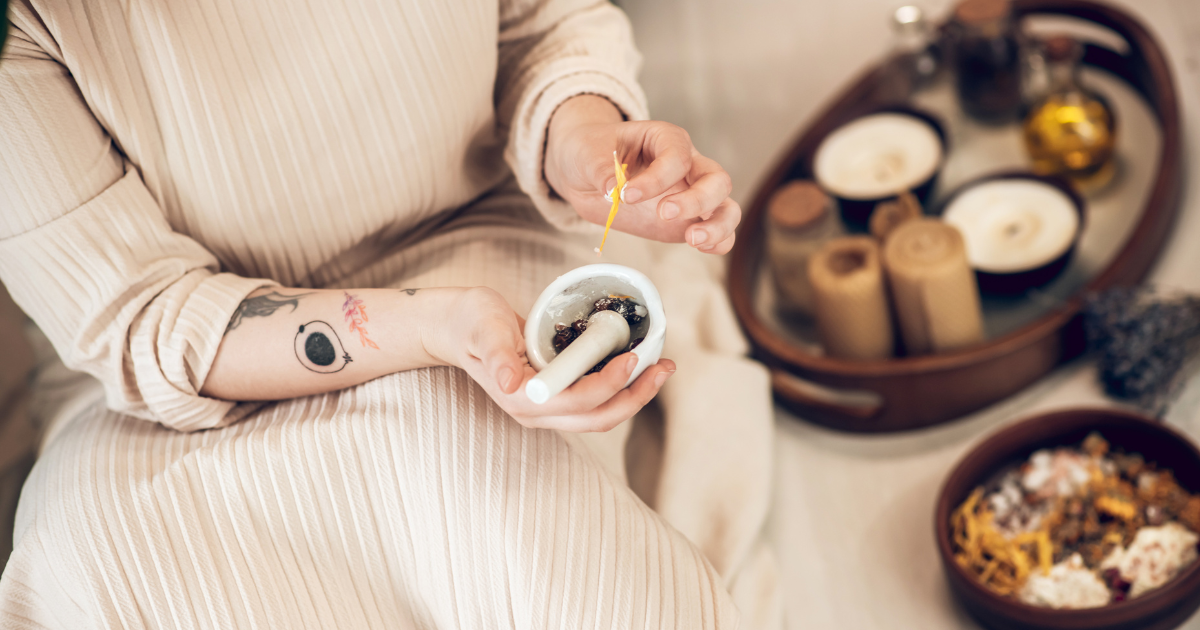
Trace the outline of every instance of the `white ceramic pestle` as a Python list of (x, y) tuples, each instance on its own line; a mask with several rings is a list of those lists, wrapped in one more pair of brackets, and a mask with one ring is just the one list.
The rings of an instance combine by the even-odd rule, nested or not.
[[(559, 277), (544, 290), (529, 313), (525, 328), (526, 354), (531, 366), (540, 373), (526, 384), (526, 396), (539, 405), (569, 386), (607, 356), (628, 345), (631, 338), (644, 338), (632, 352), (640, 358), (626, 385), (632, 383), (645, 369), (660, 359), (665, 338), (666, 321), (661, 299), (656, 288), (644, 274), (624, 266), (612, 264), (594, 264), (577, 268)], [(642, 322), (631, 329), (623, 317), (611, 311), (600, 311), (589, 316), (597, 299), (611, 295), (629, 296), (638, 304), (645, 307), (647, 314)], [(589, 327), (561, 353), (556, 353), (553, 344), (557, 324), (569, 325), (582, 317), (589, 317)], [(592, 336), (595, 340), (581, 344), (597, 324), (599, 328)], [(617, 330), (624, 329), (624, 336), (603, 331), (610, 327)], [(593, 318), (601, 315), (609, 324), (591, 323)]]
[(630, 327), (623, 316), (613, 311), (598, 311), (590, 316), (585, 331), (560, 353), (535, 377), (526, 383), (526, 394), (534, 403), (542, 404), (559, 393), (611, 354), (628, 345), (630, 338)]

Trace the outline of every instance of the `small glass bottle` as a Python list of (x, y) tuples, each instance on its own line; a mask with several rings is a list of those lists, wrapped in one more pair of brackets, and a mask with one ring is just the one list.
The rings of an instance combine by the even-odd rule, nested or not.
[(825, 241), (844, 232), (833, 200), (813, 182), (808, 180), (794, 180), (780, 187), (769, 200), (767, 211), (767, 254), (772, 270), (780, 311), (790, 315), (812, 315), (814, 307), (813, 289), (808, 277), (808, 261)]
[(930, 25), (919, 6), (907, 5), (897, 8), (892, 17), (892, 27), (894, 40), (893, 51), (898, 67), (911, 81), (912, 89), (918, 89), (929, 84), (938, 72), (940, 65), (940, 48), (931, 33)]
[(1022, 104), (1021, 59), (1020, 44), (1009, 0), (965, 0), (957, 5), (954, 15), (958, 30), (953, 52), (957, 91), (962, 109), (970, 116), (983, 122), (995, 124), (1007, 122), (1017, 117)]
[(1045, 175), (1065, 175), (1086, 191), (1102, 187), (1112, 177), (1115, 136), (1115, 119), (1110, 106), (1103, 97), (1082, 87), (1078, 79), (1083, 46), (1068, 36), (1057, 36), (1045, 41), (1044, 52), (1049, 88), (1045, 96), (1032, 107), (1024, 122), (1024, 139), (1035, 172)]

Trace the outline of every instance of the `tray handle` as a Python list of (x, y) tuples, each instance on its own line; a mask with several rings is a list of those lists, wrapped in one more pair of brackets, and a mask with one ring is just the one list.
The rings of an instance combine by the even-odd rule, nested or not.
[(859, 420), (869, 420), (879, 415), (885, 407), (885, 401), (882, 395), (870, 390), (840, 389), (806, 380), (775, 367), (771, 372), (771, 380), (773, 391), (796, 404), (842, 415)]

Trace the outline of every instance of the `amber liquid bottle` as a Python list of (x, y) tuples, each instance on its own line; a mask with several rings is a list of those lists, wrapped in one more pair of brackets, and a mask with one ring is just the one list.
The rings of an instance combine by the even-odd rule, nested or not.
[(1115, 120), (1111, 108), (1103, 97), (1081, 87), (1078, 78), (1082, 47), (1077, 41), (1065, 36), (1059, 36), (1046, 41), (1045, 54), (1049, 83), (1049, 92), (1029, 111), (1024, 124), (1024, 139), (1035, 172), (1046, 175), (1062, 175), (1072, 179), (1084, 192), (1101, 187), (1112, 178), (1115, 135)]

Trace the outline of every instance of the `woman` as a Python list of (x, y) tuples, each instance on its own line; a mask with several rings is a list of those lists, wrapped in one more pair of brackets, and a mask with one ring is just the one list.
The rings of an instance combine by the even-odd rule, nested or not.
[[(586, 261), (587, 246), (567, 233), (604, 220), (615, 148), (632, 173), (614, 229), (715, 254), (729, 251), (740, 215), (724, 170), (697, 152), (682, 129), (646, 118), (628, 25), (619, 9), (591, 0), (384, 2), (21, 0), (12, 9), (12, 30), (0, 67), (0, 277), (69, 367), (89, 373), (103, 385), (104, 401), (54, 424), (22, 497), (12, 558), (0, 589), (5, 627), (730, 627), (737, 615), (722, 580), (747, 560), (758, 517), (710, 560), (639, 500), (568, 432), (607, 431), (635, 414), (676, 370), (664, 359), (623, 390), (632, 362), (621, 356), (542, 407), (522, 395), (527, 378), (520, 315), (555, 274)], [(295, 349), (320, 330), (317, 352)]]

